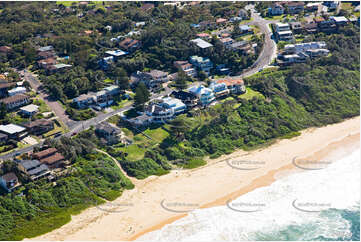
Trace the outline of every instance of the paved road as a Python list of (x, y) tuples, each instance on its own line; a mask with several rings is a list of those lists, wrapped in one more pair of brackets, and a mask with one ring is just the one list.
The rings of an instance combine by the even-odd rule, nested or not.
[(247, 24), (259, 26), (260, 31), (264, 34), (265, 38), (265, 41), (263, 45), (263, 48), (259, 56), (254, 64), (239, 76), (243, 78), (254, 74), (258, 72), (262, 69), (270, 65), (273, 59), (276, 57), (277, 53), (277, 46), (275, 42), (272, 38), (272, 32), (269, 26), (269, 24), (278, 22), (279, 21), (267, 20), (262, 18), (259, 14), (254, 11), (253, 7), (251, 7), (251, 17), (254, 19)]
[(49, 95), (42, 90), (40, 88), (41, 84), (36, 75), (28, 71), (23, 71), (24, 77), (25, 80), (28, 81), (32, 88), (37, 92), (38, 92), (41, 99), (45, 101), (45, 102), (60, 120), (63, 123), (68, 127), (71, 127), (75, 123), (77, 122), (72, 120), (66, 115), (65, 110), (61, 104), (57, 101), (56, 100), (52, 100)]
[[(259, 56), (254, 64), (247, 70), (238, 77), (243, 78), (254, 74), (258, 72), (262, 69), (270, 65), (273, 59), (276, 57), (277, 47), (276, 43), (272, 40), (272, 32), (268, 25), (277, 21), (266, 20), (259, 16), (259, 14), (255, 12), (252, 6), (250, 7), (251, 11), (253, 20), (247, 24), (255, 25), (259, 27), (261, 32), (265, 35), (265, 42), (262, 50)], [(98, 116), (91, 119), (85, 121), (81, 121), (73, 123), (69, 123), (69, 121), (65, 121), (68, 125), (71, 124), (69, 128), (70, 130), (69, 132), (62, 135), (68, 137), (75, 133), (78, 133), (95, 125), (104, 121), (112, 116), (116, 115), (128, 110), (133, 106), (130, 105), (108, 113), (98, 115)], [(9, 159), (15, 156), (15, 155), (25, 153), (30, 151), (36, 146), (43, 145), (40, 142), (39, 144), (32, 146), (27, 147), (23, 149), (10, 153), (6, 155), (0, 156), (0, 160), (2, 159), (4, 160)], [(152, 94), (151, 100), (153, 100), (169, 94), (173, 91), (170, 88), (166, 87), (164, 92), (157, 94)], [(34, 86), (39, 85), (40, 87), (40, 83), (31, 75), (26, 74), (28, 79), (31, 84), (32, 81)], [(56, 113), (59, 117), (62, 115), (60, 111)], [(61, 106), (57, 101), (56, 103)], [(51, 103), (51, 101), (45, 100)], [(63, 117), (64, 121), (66, 119)], [(56, 107), (54, 111), (55, 113)]]
[[(132, 108), (132, 105), (129, 105), (122, 108), (113, 111), (108, 113), (103, 113), (91, 119), (77, 122), (76, 124), (71, 127), (69, 132), (62, 135), (54, 139), (58, 139), (63, 136), (67, 137), (71, 137), (72, 134), (77, 133), (78, 133), (95, 125), (104, 121), (112, 116), (119, 114)], [(44, 142), (39, 142), (39, 143), (35, 145), (29, 146), (25, 148), (14, 151), (4, 155), (0, 156), (0, 160), (7, 160), (12, 158), (18, 155), (32, 151), (35, 147), (42, 146)], [(158, 94), (153, 94), (150, 99), (150, 100), (154, 100), (159, 98), (165, 96), (169, 95), (172, 91), (173, 90), (167, 87), (166, 86), (165, 91), (164, 91)]]

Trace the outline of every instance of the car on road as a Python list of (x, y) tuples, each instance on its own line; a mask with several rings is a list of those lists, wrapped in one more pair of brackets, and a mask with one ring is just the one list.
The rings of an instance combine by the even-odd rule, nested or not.
[(77, 132), (74, 132), (70, 135), (73, 136), (77, 135)]
[(263, 68), (259, 68), (258, 72), (259, 70), (259, 72), (263, 71)]

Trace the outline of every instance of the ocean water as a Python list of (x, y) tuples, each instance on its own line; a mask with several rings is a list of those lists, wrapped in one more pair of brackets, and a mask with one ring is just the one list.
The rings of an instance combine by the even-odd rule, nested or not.
[(187, 216), (163, 227), (162, 229), (145, 234), (137, 240), (174, 241), (222, 241), (267, 240), (271, 241), (278, 240), (345, 240), (360, 241), (360, 151), (359, 149), (338, 160), (321, 170), (315, 170), (292, 174), (278, 180), (269, 186), (257, 189), (238, 198), (225, 206), (194, 210)]

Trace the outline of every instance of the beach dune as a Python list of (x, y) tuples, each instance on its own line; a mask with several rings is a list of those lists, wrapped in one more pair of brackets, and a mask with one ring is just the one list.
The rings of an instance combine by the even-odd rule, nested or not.
[[(206, 166), (191, 170), (174, 170), (169, 174), (159, 177), (152, 176), (144, 180), (133, 180), (136, 186), (133, 190), (125, 191), (121, 197), (110, 203), (105, 204), (100, 207), (89, 208), (78, 215), (73, 216), (71, 222), (51, 232), (32, 239), (35, 240), (133, 240), (150, 231), (157, 229), (184, 216), (192, 209), (223, 205), (228, 201), (259, 187), (270, 185), (276, 179), (294, 172), (307, 172), (307, 169), (303, 169), (294, 164), (295, 157), (298, 159), (314, 161), (326, 160), (331, 162), (337, 160), (342, 155), (350, 152), (360, 146), (360, 117), (356, 117), (343, 122), (323, 127), (304, 130), (300, 136), (290, 139), (279, 140), (268, 147), (248, 152), (240, 150), (233, 153), (208, 162)], [(309, 163), (307, 168), (313, 167)]]

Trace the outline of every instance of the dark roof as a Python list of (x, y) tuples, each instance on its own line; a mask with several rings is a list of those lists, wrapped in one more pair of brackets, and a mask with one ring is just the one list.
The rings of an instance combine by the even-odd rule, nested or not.
[(119, 134), (121, 132), (119, 128), (114, 126), (113, 126), (107, 122), (103, 122), (96, 125), (96, 130), (98, 131), (102, 131), (108, 133), (115, 133)]
[(0, 83), (0, 89), (3, 89), (11, 87), (16, 85), (16, 83)]
[(170, 94), (176, 98), (183, 100), (188, 99), (194, 99), (198, 98), (192, 93), (183, 91), (174, 91)]
[(27, 170), (29, 170), (39, 166), (41, 164), (39, 160), (24, 160), (20, 161), (20, 164)]
[(48, 148), (48, 149), (38, 152), (34, 153), (33, 156), (39, 158), (37, 159), (41, 159), (47, 156), (56, 152), (57, 152), (57, 149), (55, 148)]
[(7, 138), (8, 136), (8, 135), (1, 133), (0, 134), (0, 138)]
[(16, 94), (18, 95), (11, 96), (0, 100), (0, 102), (2, 102), (6, 104), (22, 100), (27, 99), (28, 99), (28, 96), (27, 96), (23, 94)]
[(29, 175), (35, 175), (46, 172), (47, 171), (49, 171), (49, 169), (47, 165), (43, 164), (40, 165), (40, 166), (34, 169), (28, 171)]
[(54, 121), (43, 119), (39, 119), (25, 124), (23, 125), (28, 128), (33, 128), (39, 126), (47, 126), (52, 124), (53, 122)]
[(8, 173), (7, 173), (1, 176), (1, 177), (5, 182), (9, 182), (13, 180), (18, 180), (17, 176), (14, 174), (16, 173), (10, 172)]

